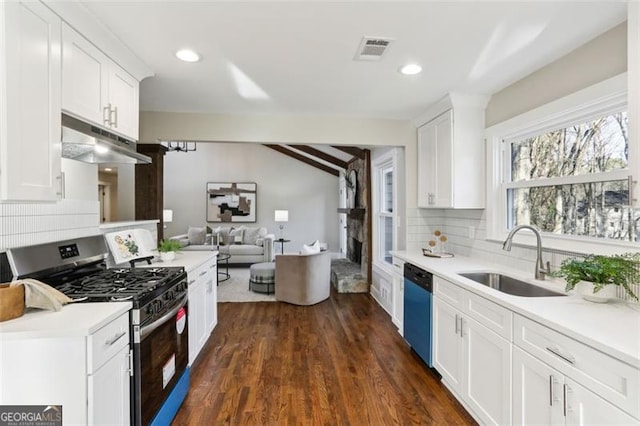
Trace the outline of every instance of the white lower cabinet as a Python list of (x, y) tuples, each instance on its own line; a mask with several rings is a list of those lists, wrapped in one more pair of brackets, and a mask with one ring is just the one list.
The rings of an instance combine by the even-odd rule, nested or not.
[[(130, 378), (132, 370), (129, 325), (129, 313), (125, 312), (92, 333), (85, 335), (64, 336), (69, 326), (54, 329), (51, 337), (37, 330), (32, 331), (23, 338), (12, 338), (0, 335), (0, 405), (61, 405), (63, 425), (130, 425)], [(44, 313), (48, 315), (68, 315), (71, 320), (81, 324), (85, 317), (78, 315), (74, 317), (64, 311), (57, 313)], [(57, 325), (55, 318), (50, 321)], [(103, 304), (85, 304), (86, 306)]]
[(522, 425), (542, 424), (569, 425), (625, 425), (638, 424), (638, 421), (597, 395), (571, 379), (515, 346), (513, 350), (513, 424)]
[(189, 312), (188, 316), (189, 334), (189, 365), (192, 365), (209, 338), (211, 332), (217, 323), (217, 270), (216, 259), (215, 257), (199, 266), (192, 270), (187, 271), (189, 287), (188, 292)]
[(404, 277), (403, 275), (404, 261), (397, 258), (393, 257), (392, 262), (393, 269), (392, 280), (392, 321), (398, 328), (400, 334), (403, 335), (404, 296)]
[(464, 313), (438, 298), (436, 294), (433, 306), (434, 366), (441, 375), (443, 381), (475, 415), (484, 424), (509, 424), (511, 416), (511, 400), (510, 396), (511, 386), (511, 343)]
[(124, 425), (130, 423), (130, 382), (129, 365), (130, 359), (129, 346), (127, 345), (120, 350), (116, 355), (94, 373), (88, 377), (88, 414), (89, 424), (116, 425)]

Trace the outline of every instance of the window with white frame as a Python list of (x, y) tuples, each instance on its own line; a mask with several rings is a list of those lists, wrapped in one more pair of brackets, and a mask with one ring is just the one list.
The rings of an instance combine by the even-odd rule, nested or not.
[(377, 254), (377, 260), (386, 263), (391, 264), (392, 260), (391, 251), (393, 250), (394, 232), (394, 213), (393, 209), (394, 203), (394, 172), (393, 163), (390, 161), (377, 166), (376, 169), (378, 175), (376, 215), (378, 235)]
[(551, 238), (562, 239), (624, 244), (640, 240), (640, 211), (630, 206), (631, 176), (636, 169), (629, 160), (638, 148), (629, 143), (626, 104), (626, 88), (624, 76), (618, 76), (487, 129), (487, 139), (493, 152), (488, 166), (493, 170), (488, 184), (494, 188), (492, 198), (488, 201), (487, 215), (490, 237), (498, 239), (515, 226), (525, 224), (536, 225)]

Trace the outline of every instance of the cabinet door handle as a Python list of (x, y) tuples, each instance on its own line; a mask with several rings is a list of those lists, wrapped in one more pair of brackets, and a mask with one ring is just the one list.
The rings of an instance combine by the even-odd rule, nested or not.
[(59, 176), (55, 179), (59, 180), (60, 184), (60, 191), (55, 194), (59, 195), (62, 200), (63, 198), (64, 200), (66, 191), (65, 184), (65, 172), (61, 172)]
[(105, 346), (111, 346), (115, 343), (122, 337), (125, 335), (126, 335), (126, 331), (124, 331), (119, 334), (115, 336), (110, 340), (106, 340), (105, 342)]
[[(118, 126), (118, 108), (119, 107), (115, 106), (111, 109), (110, 114), (110, 116), (111, 125), (115, 128), (119, 127)], [(112, 115), (114, 118), (115, 119), (111, 119)]]
[(553, 407), (554, 401), (554, 391), (553, 389), (554, 379), (553, 375), (550, 375), (549, 378), (549, 398), (550, 398), (549, 402), (551, 407)]
[(462, 317), (460, 317), (460, 335), (462, 339), (464, 337), (463, 333), (464, 323), (463, 324), (464, 318)]
[(193, 280), (188, 281), (188, 285), (190, 285), (194, 283), (195, 281), (195, 279)]
[(128, 368), (127, 373), (128, 371), (129, 376), (133, 377), (133, 368), (134, 363), (133, 356), (133, 350), (131, 349), (127, 355), (128, 359)]
[(575, 358), (571, 356), (562, 354), (559, 349), (552, 347), (546, 347), (547, 350), (565, 361), (571, 364), (575, 364)]
[(566, 418), (567, 415), (568, 409), (568, 398), (569, 388), (567, 384), (564, 384), (563, 387), (563, 414)]
[(455, 320), (455, 334), (457, 335), (459, 331), (458, 322), (458, 318), (459, 318), (457, 314), (456, 313)]
[(111, 123), (110, 124), (111, 108), (111, 104), (109, 104), (103, 108), (103, 121), (105, 125), (109, 126)]
[(201, 276), (199, 277), (203, 276), (207, 274), (207, 271), (204, 271), (200, 272), (199, 276)]

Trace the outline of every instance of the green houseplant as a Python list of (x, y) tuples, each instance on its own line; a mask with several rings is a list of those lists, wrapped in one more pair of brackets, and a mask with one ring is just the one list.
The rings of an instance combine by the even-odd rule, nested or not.
[(566, 291), (572, 290), (577, 287), (578, 292), (587, 300), (599, 302), (605, 302), (610, 298), (615, 297), (616, 286), (621, 286), (632, 299), (638, 300), (637, 296), (628, 285), (640, 282), (640, 253), (626, 253), (624, 254), (608, 256), (591, 254), (583, 258), (574, 258), (563, 261), (558, 271), (551, 273), (556, 277), (562, 277), (566, 282)]
[(175, 253), (181, 249), (182, 247), (179, 241), (168, 239), (170, 240), (162, 240), (158, 246), (158, 250), (160, 253), (160, 257), (162, 261), (172, 261), (175, 257)]

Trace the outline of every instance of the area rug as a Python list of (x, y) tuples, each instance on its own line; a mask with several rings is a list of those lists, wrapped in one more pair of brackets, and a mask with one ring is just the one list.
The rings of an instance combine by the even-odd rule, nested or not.
[(256, 293), (249, 290), (249, 268), (229, 268), (230, 279), (220, 282), (217, 288), (217, 299), (219, 303), (228, 302), (252, 302), (275, 301), (275, 295), (269, 294)]

